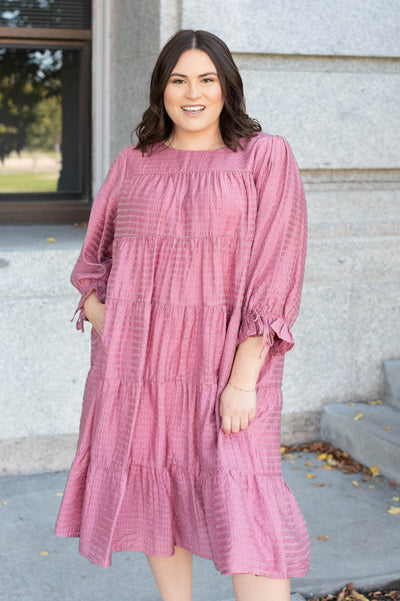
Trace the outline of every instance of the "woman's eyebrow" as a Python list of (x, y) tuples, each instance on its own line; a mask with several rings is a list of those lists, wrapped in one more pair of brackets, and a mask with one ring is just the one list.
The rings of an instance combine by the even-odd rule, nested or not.
[[(217, 76), (217, 73), (213, 72), (208, 72), (197, 76), (201, 78), (206, 76), (211, 75)], [(182, 74), (178, 73), (173, 73), (169, 76), (172, 77), (180, 77), (187, 78), (187, 75)]]

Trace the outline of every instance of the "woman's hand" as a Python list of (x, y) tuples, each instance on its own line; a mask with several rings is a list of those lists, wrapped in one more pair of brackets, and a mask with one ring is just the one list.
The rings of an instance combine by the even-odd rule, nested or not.
[(84, 308), (86, 316), (91, 323), (98, 335), (101, 336), (104, 317), (105, 311), (105, 304), (101, 302), (98, 298), (95, 290), (94, 289), (86, 299), (84, 303)]
[[(242, 429), (246, 429), (250, 423), (254, 420), (256, 414), (257, 398), (256, 391), (252, 392), (246, 392), (238, 390), (228, 383), (220, 395), (220, 415), (222, 419), (221, 429), (226, 433), (237, 433)], [(239, 388), (251, 388), (248, 386), (242, 386), (238, 384)]]

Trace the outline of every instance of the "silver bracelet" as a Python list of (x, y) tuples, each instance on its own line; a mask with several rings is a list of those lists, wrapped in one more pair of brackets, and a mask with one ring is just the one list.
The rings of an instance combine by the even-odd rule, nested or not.
[(232, 386), (238, 390), (248, 392), (252, 392), (256, 391), (256, 389), (250, 390), (243, 389), (236, 386), (229, 380), (228, 379), (228, 383)]

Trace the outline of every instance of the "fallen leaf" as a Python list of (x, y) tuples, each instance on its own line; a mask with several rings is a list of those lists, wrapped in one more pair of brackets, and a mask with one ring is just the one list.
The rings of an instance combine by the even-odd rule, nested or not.
[(372, 414), (367, 414), (366, 416), (367, 418), (371, 418), (372, 416)]
[(371, 480), (372, 475), (366, 475), (368, 476), (364, 476), (362, 479), (363, 481), (368, 482)]
[(369, 485), (370, 490), (371, 489), (374, 489), (375, 487), (375, 485)]
[(355, 591), (353, 591), (353, 599), (355, 599), (357, 601), (369, 601), (367, 597), (366, 597), (360, 593), (358, 593)]
[(5, 506), (9, 505), (8, 504), (8, 502), (4, 500), (3, 499), (2, 504)]
[(354, 418), (353, 416), (353, 420), (358, 420), (363, 417), (363, 413), (361, 412), (359, 412)]
[(297, 466), (293, 466), (292, 469), (294, 470), (298, 470), (298, 467)]
[(371, 404), (376, 405), (381, 405), (382, 403), (382, 401), (380, 400), (374, 400), (376, 401), (372, 401)]
[(49, 554), (49, 552), (47, 551), (41, 551), (40, 554), (40, 556), (44, 556)]
[(312, 486), (321, 487), (325, 486), (325, 484), (323, 483), (316, 482), (312, 484), (314, 485)]
[(348, 402), (347, 404), (350, 406), (354, 406), (356, 404), (353, 402)]
[(324, 541), (328, 539), (330, 537), (328, 536), (318, 536), (318, 538), (317, 536), (318, 540)]
[(397, 483), (395, 479), (390, 479), (388, 480), (390, 487), (395, 488), (397, 488)]
[(323, 467), (323, 469), (329, 470), (333, 469), (332, 466), (328, 465), (329, 464), (324, 464)]
[(63, 496), (64, 493), (62, 492), (58, 492), (57, 491), (56, 496)]
[(307, 478), (312, 479), (310, 478), (314, 478), (317, 476), (314, 474), (307, 473), (306, 476)]
[(306, 460), (305, 465), (308, 467), (312, 465), (312, 462), (308, 461), (307, 462)]
[(380, 473), (379, 467), (374, 465), (375, 466), (371, 466), (371, 468), (370, 468), (372, 476), (375, 477), (381, 474)]
[(327, 460), (327, 464), (334, 467), (336, 466), (338, 462), (330, 455), (328, 455)]
[(352, 483), (355, 487), (359, 487), (359, 483), (357, 481), (353, 480)]
[(391, 428), (391, 426), (389, 425), (387, 426), (385, 426), (384, 429), (386, 430), (390, 430)]
[(286, 452), (286, 448), (285, 446), (281, 446), (280, 449), (281, 454), (284, 454)]
[(389, 510), (387, 510), (388, 513), (393, 514), (400, 514), (400, 507), (392, 506), (391, 506)]
[[(351, 457), (348, 452), (344, 451), (325, 441), (314, 441), (295, 445), (293, 445), (286, 447), (285, 459), (291, 457), (288, 453), (298, 453), (294, 457), (300, 457), (299, 452), (311, 453), (315, 453), (319, 460), (322, 461), (329, 456), (338, 462), (334, 469), (342, 470), (347, 474), (352, 474), (359, 473), (368, 475), (372, 478), (371, 473), (369, 468), (361, 464)], [(321, 466), (326, 469), (332, 469), (332, 466), (326, 465)], [(395, 483), (390, 486), (397, 486)]]
[(295, 464), (295, 460), (290, 460), (290, 462), (288, 463)]
[(398, 497), (392, 497), (393, 500), (398, 501), (400, 500), (400, 498)]
[(55, 242), (55, 238), (53, 237), (48, 237), (47, 239), (46, 237), (46, 242), (50, 243), (54, 243)]

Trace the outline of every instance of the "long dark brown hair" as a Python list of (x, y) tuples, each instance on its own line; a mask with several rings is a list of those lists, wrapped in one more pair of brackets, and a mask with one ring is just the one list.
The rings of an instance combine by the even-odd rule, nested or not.
[(220, 115), (220, 130), (225, 145), (234, 151), (241, 147), (240, 138), (251, 138), (262, 129), (258, 121), (249, 117), (246, 112), (242, 80), (237, 67), (227, 46), (220, 38), (209, 32), (201, 30), (181, 30), (174, 34), (161, 50), (152, 73), (150, 87), (150, 105), (143, 114), (142, 119), (131, 135), (136, 134), (138, 141), (135, 147), (144, 153), (150, 150), (153, 145), (167, 140), (170, 136), (174, 125), (165, 109), (163, 100), (164, 92), (171, 74), (182, 53), (191, 49), (199, 49), (207, 53), (216, 67), (224, 100), (224, 105)]

